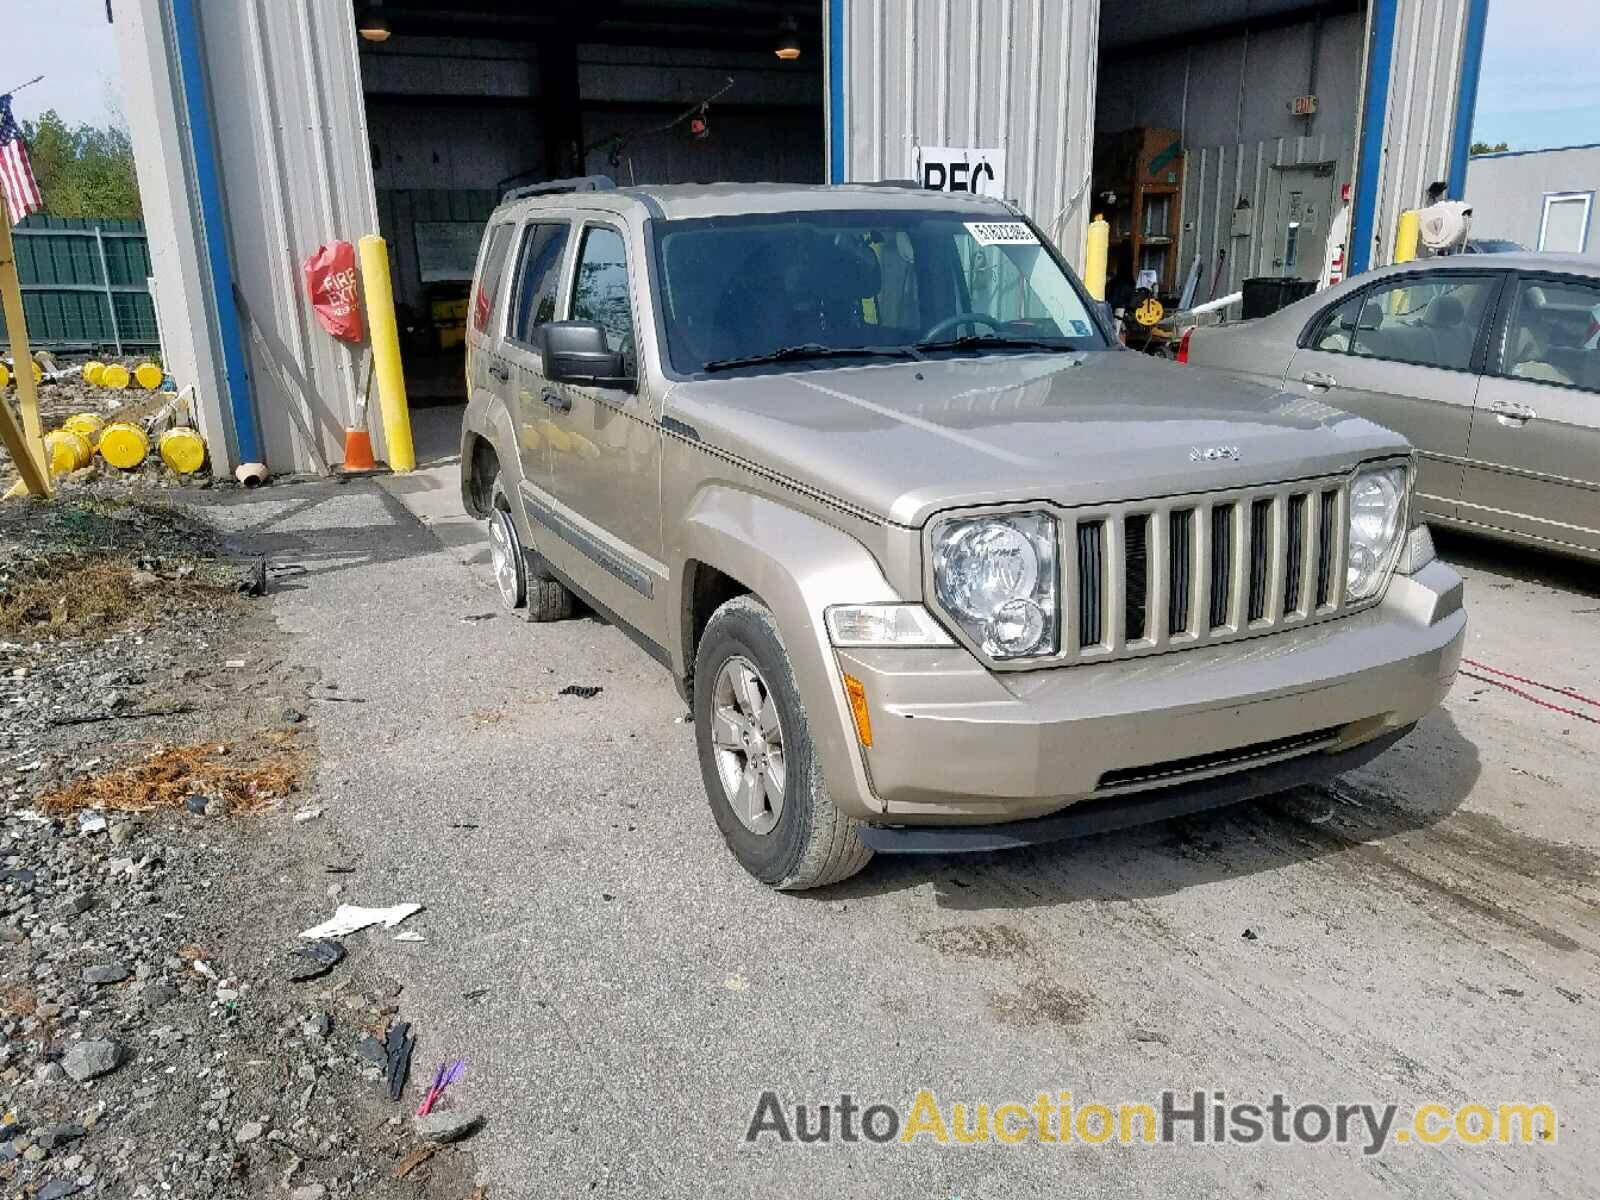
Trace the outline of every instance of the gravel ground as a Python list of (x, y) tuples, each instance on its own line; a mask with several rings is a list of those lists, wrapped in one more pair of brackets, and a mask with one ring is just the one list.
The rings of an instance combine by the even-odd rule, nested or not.
[[(318, 979), (291, 982), (299, 931), (326, 918), (344, 895), (351, 861), (321, 813), (315, 787), (316, 715), (340, 698), (291, 657), (264, 601), (247, 595), (260, 582), (259, 563), (229, 555), (216, 535), (179, 511), (81, 496), (0, 506), (0, 617), (12, 625), (0, 648), (0, 797), (0, 1182), (7, 1196), (56, 1197), (467, 1197), (473, 1170), (464, 1152), (419, 1141), (409, 1118), (440, 1054), (433, 1032), (419, 1027), (405, 1102), (391, 1103), (374, 1046), (397, 1016), (403, 985), (374, 961), (373, 947), (394, 934), (364, 931), (343, 939), (347, 957)], [(92, 564), (111, 564), (133, 583), (116, 614), (76, 631), (73, 614)], [(18, 609), (40, 582), (69, 603), (68, 619), (52, 622), (52, 606)], [(151, 757), (163, 747), (198, 747), (186, 756)], [(473, 1115), (451, 1105), (446, 1124)]]

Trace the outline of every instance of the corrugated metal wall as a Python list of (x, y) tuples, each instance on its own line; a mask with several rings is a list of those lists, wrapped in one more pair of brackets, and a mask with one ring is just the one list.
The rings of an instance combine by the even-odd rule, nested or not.
[(239, 286), (268, 350), (246, 330), (252, 388), (268, 463), (276, 471), (309, 469), (313, 463), (288, 409), (295, 404), (318, 433), (324, 455), (341, 458), (345, 425), (355, 414), (359, 351), (335, 341), (315, 323), (303, 294), (300, 263), (323, 243), (341, 239), (353, 242), (379, 228), (363, 107), (352, 5), (321, 0), (220, 0), (201, 6), (201, 32), (212, 97), (231, 248)]
[(1088, 0), (832, 0), (845, 5), (844, 53), (845, 171), (849, 181), (910, 177), (917, 145), (1001, 148), (1007, 152), (1006, 193), (1057, 240), (1071, 262), (1080, 261), (1086, 219), (1084, 201), (1091, 164), (1100, 5)]
[[(1201, 263), (1199, 299), (1236, 292), (1245, 278), (1282, 274), (1273, 264), (1281, 172), (1277, 167), (1327, 162), (1335, 165), (1330, 191), (1336, 199), (1339, 185), (1351, 179), (1354, 155), (1354, 132), (1350, 131), (1308, 137), (1275, 139), (1240, 145), (1187, 149), (1178, 270), (1180, 282), (1197, 253)], [(1251, 211), (1249, 237), (1233, 237), (1233, 210), (1241, 197), (1249, 202)], [(1213, 275), (1218, 273), (1218, 249), (1227, 251), (1213, 288)]]
[[(1377, 207), (1374, 214), (1371, 264), (1390, 262), (1399, 213), (1422, 204), (1431, 182), (1448, 180), (1468, 15), (1468, 0), (1398, 0), (1379, 175)], [(1365, 173), (1373, 164), (1361, 163), (1359, 169)]]

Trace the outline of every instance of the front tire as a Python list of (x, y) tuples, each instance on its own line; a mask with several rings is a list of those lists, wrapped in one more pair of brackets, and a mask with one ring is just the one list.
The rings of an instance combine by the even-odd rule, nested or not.
[(713, 815), (732, 853), (753, 877), (778, 889), (799, 890), (829, 885), (858, 873), (873, 854), (859, 839), (854, 821), (839, 810), (828, 796), (786, 650), (772, 613), (754, 597), (740, 596), (719, 607), (706, 626), (696, 653), (694, 708), (697, 745), (705, 787)]
[(529, 623), (541, 623), (565, 619), (573, 614), (575, 603), (572, 593), (551, 574), (537, 551), (528, 551), (521, 542), (502, 478), (498, 474), (491, 488), (491, 511), (488, 523), (492, 565), (501, 602), (509, 610), (518, 611)]

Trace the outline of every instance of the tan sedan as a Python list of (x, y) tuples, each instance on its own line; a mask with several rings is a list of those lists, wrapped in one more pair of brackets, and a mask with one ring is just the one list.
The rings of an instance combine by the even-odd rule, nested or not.
[(1420, 452), (1416, 500), (1427, 521), (1600, 560), (1600, 260), (1561, 255), (1454, 256), (1405, 264), (1366, 273), (1262, 319), (1194, 330), (1186, 345), (1188, 364), (1281, 385), (1290, 392), (1372, 419), (1406, 436)]

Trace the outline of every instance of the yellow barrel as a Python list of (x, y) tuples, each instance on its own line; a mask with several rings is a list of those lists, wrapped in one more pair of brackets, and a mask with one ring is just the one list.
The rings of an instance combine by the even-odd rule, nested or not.
[(0, 363), (0, 390), (4, 390), (10, 383), (10, 372), (4, 363)]
[(106, 366), (100, 376), (100, 383), (105, 387), (116, 390), (122, 390), (128, 387), (131, 379), (131, 375), (128, 369), (120, 364), (113, 363)]
[(204, 441), (196, 430), (186, 427), (175, 427), (162, 433), (158, 441), (158, 450), (161, 458), (166, 465), (178, 474), (191, 474), (201, 469), (205, 462), (206, 450)]
[(137, 366), (133, 373), (135, 379), (141, 387), (147, 390), (155, 390), (161, 386), (165, 373), (161, 367), (152, 362), (145, 362)]
[(81, 373), (85, 381), (95, 386), (99, 386), (106, 364), (98, 360), (91, 360), (83, 365)]
[(52, 475), (59, 475), (74, 471), (88, 465), (94, 453), (87, 439), (77, 432), (63, 428), (47, 433), (43, 438), (47, 462)]
[(97, 443), (100, 432), (104, 428), (105, 422), (98, 414), (84, 412), (72, 415), (63, 422), (62, 428), (79, 434), (89, 441), (92, 447)]
[(111, 465), (123, 469), (135, 468), (147, 457), (150, 447), (149, 440), (143, 429), (132, 423), (118, 421), (106, 425), (101, 433), (98, 445), (99, 454)]

